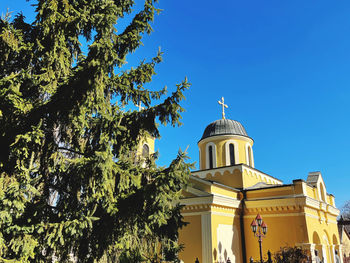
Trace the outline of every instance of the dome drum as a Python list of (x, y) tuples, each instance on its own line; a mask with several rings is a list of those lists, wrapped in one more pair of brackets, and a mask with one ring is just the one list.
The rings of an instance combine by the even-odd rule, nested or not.
[(226, 166), (236, 165), (242, 163), (254, 167), (254, 162), (252, 148), (254, 142), (248, 135), (242, 124), (234, 120), (224, 119), (220, 119), (209, 124), (204, 131), (203, 135), (198, 144), (200, 155), (200, 169), (209, 169)]

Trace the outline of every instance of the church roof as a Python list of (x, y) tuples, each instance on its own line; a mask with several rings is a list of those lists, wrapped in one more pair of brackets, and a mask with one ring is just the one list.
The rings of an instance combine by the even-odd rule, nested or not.
[(239, 135), (249, 137), (245, 129), (240, 122), (234, 120), (226, 119), (219, 119), (209, 124), (205, 129), (202, 138), (199, 140), (202, 140), (209, 137), (221, 135)]

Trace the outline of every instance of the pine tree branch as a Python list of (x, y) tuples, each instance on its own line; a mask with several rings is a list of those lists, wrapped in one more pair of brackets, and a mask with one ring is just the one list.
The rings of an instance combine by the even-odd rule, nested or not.
[(78, 151), (71, 149), (63, 147), (58, 147), (58, 150), (62, 150), (77, 154), (81, 155), (82, 156), (87, 156), (85, 154), (79, 151)]

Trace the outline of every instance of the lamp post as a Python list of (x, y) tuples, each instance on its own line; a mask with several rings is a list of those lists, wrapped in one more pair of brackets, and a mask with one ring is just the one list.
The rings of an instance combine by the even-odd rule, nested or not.
[(259, 246), (260, 252), (260, 262), (263, 263), (262, 254), (262, 238), (266, 236), (267, 230), (267, 225), (263, 222), (262, 218), (259, 213), (253, 221), (252, 220), (251, 227), (253, 232), (256, 237), (258, 237)]

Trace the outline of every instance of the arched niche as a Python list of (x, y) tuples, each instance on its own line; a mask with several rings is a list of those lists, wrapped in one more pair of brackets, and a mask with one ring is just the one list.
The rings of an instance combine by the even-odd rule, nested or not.
[(147, 143), (144, 143), (142, 149), (142, 157), (146, 158), (149, 157), (149, 153), (150, 153), (149, 147)]
[(325, 245), (330, 245), (331, 244), (329, 235), (327, 231), (325, 229), (323, 232), (323, 241)]
[(326, 192), (324, 184), (321, 182), (319, 183), (320, 199), (325, 202), (327, 201), (326, 198)]
[(333, 239), (332, 237), (333, 241), (332, 239), (333, 243), (333, 245), (338, 245), (338, 243), (339, 245), (338, 240), (335, 234), (333, 234)]
[(320, 238), (317, 232), (315, 230), (313, 233), (312, 243), (318, 245), (316, 244), (321, 244)]

